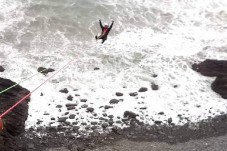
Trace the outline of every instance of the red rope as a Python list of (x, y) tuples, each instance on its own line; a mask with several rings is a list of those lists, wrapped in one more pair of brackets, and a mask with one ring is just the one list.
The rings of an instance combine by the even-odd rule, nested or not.
[(57, 71), (51, 76), (38, 86), (32, 91), (21, 99), (11, 107), (3, 113), (0, 115), (0, 120), (3, 119), (1, 118), (7, 114), (17, 106), (21, 103), (27, 98), (34, 92), (43, 85), (54, 76), (69, 64), (74, 60), (72, 60), (70, 61), (65, 65)]

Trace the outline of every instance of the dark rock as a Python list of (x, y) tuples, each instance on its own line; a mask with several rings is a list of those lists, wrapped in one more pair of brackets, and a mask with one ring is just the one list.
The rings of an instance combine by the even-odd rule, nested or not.
[[(4, 119), (4, 130), (0, 132), (0, 150), (6, 151), (17, 150), (19, 144), (17, 144), (14, 136), (17, 136), (21, 134), (25, 131), (25, 121), (27, 120), (28, 112), (28, 102), (30, 101), (30, 97), (27, 98), (27, 99), (15, 108), (12, 111), (5, 115)], [(9, 90), (8, 91), (1, 94), (0, 105), (0, 113), (2, 113), (8, 109), (12, 106), (19, 100), (30, 93), (27, 89), (24, 88), (10, 80), (6, 79), (0, 78), (0, 92), (12, 86), (12, 85), (16, 85)]]
[(109, 126), (108, 123), (103, 123), (102, 126), (103, 129), (105, 129)]
[(67, 117), (60, 117), (59, 119), (58, 117), (58, 122), (66, 122)]
[(89, 106), (86, 104), (84, 104), (80, 107), (83, 108), (87, 108)]
[(79, 94), (75, 94), (75, 96), (81, 96)]
[(94, 121), (93, 121), (92, 120), (91, 125), (97, 125), (99, 123)]
[(5, 69), (1, 66), (0, 67), (0, 72), (4, 72)]
[(62, 89), (58, 92), (64, 93), (68, 93), (69, 92), (67, 88), (63, 88), (65, 89)]
[(100, 117), (99, 120), (102, 121), (108, 122), (108, 119), (103, 117)]
[(104, 116), (102, 117), (107, 117), (107, 114), (105, 113), (101, 114)]
[(73, 100), (73, 96), (71, 95), (70, 94), (67, 98), (67, 100), (72, 101)]
[(130, 96), (137, 96), (139, 94), (136, 92), (132, 92), (134, 93), (129, 93)]
[(159, 112), (158, 114), (160, 115), (164, 115), (164, 112)]
[(142, 87), (137, 91), (140, 92), (146, 92), (148, 89), (146, 87)]
[(78, 105), (75, 103), (68, 103), (65, 105), (68, 109), (68, 107), (74, 107)]
[(54, 69), (50, 68), (39, 67), (37, 70), (39, 72), (45, 75), (49, 73), (50, 72), (56, 71)]
[(158, 125), (159, 125), (163, 122), (161, 121), (159, 121), (157, 119), (154, 123)]
[(70, 112), (65, 112), (65, 115), (68, 115), (69, 113)]
[(112, 115), (107, 116), (111, 119), (113, 119), (114, 116)]
[(105, 109), (113, 108), (113, 106), (105, 105), (104, 108)]
[(67, 110), (74, 110), (76, 108), (73, 106), (69, 106), (71, 107), (67, 107)]
[(221, 95), (223, 97), (221, 98), (227, 99), (227, 76), (218, 76), (212, 84), (211, 86), (212, 90)]
[(95, 67), (94, 70), (99, 70), (101, 68)]
[(69, 119), (75, 119), (76, 114), (75, 116), (75, 114), (71, 114), (70, 116), (69, 114)]
[(138, 117), (138, 115), (131, 111), (125, 111), (124, 113), (124, 117), (131, 118), (136, 118), (137, 115)]
[(114, 123), (114, 121), (110, 121), (108, 122), (111, 127)]
[(93, 112), (94, 110), (94, 108), (90, 107), (88, 107), (87, 110), (89, 112)]
[(115, 99), (111, 99), (109, 103), (112, 104), (116, 104), (120, 101), (116, 99)]
[(158, 90), (159, 88), (159, 86), (154, 83), (152, 83), (151, 86), (152, 90)]
[(192, 69), (200, 73), (205, 76), (211, 76), (209, 77), (218, 76), (227, 76), (227, 61), (225, 60), (214, 60), (208, 59), (198, 64), (194, 64), (192, 65)]
[(87, 123), (86, 122), (82, 122), (81, 125), (87, 125)]
[(119, 92), (116, 92), (116, 96), (123, 96), (123, 93)]
[(172, 123), (172, 118), (168, 118), (168, 122), (167, 120), (168, 124), (170, 124)]
[(147, 107), (142, 107), (139, 109), (143, 110), (147, 109)]
[(82, 99), (79, 101), (83, 102), (87, 102), (87, 99)]
[(43, 96), (43, 93), (41, 92), (40, 96)]
[(158, 76), (157, 74), (154, 74), (152, 75), (154, 78)]
[(53, 118), (52, 116), (51, 120), (55, 120), (54, 116)]
[(57, 105), (56, 108), (62, 108), (62, 105)]

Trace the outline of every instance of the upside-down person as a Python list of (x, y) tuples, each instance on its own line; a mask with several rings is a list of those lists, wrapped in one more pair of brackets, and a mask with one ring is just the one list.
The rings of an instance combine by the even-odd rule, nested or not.
[(98, 36), (95, 36), (96, 40), (101, 39), (102, 39), (102, 45), (105, 41), (106, 39), (107, 41), (107, 37), (113, 25), (114, 21), (113, 20), (109, 28), (108, 24), (105, 24), (103, 27), (101, 20), (99, 20), (100, 26), (102, 30), (102, 31), (101, 35), (97, 37)]

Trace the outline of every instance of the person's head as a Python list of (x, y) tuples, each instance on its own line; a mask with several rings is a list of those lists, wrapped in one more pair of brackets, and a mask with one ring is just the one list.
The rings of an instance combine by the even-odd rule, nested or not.
[(106, 28), (110, 27), (109, 26), (107, 23), (103, 26)]

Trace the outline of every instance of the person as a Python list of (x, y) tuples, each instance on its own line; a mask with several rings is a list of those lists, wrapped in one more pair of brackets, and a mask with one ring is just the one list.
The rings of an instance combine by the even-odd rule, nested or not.
[(107, 39), (107, 37), (113, 25), (114, 21), (113, 20), (109, 28), (108, 24), (105, 24), (103, 27), (101, 20), (99, 20), (100, 26), (102, 30), (102, 31), (101, 35), (97, 37), (98, 36), (95, 36), (96, 40), (101, 39), (102, 39), (102, 45)]

